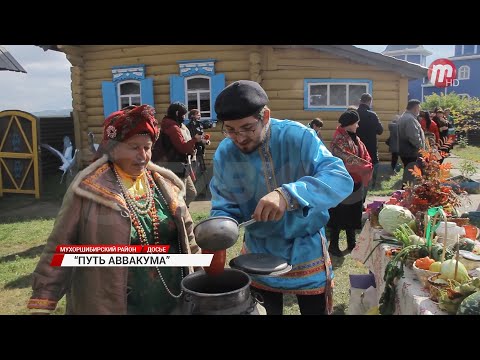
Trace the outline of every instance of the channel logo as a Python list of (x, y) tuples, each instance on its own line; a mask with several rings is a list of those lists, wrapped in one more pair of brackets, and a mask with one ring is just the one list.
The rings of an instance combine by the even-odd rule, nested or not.
[(456, 78), (457, 74), (457, 70), (455, 64), (451, 60), (442, 58), (436, 60), (431, 63), (428, 69), (428, 78), (430, 82), (439, 88), (445, 88), (449, 86), (458, 86), (460, 81)]

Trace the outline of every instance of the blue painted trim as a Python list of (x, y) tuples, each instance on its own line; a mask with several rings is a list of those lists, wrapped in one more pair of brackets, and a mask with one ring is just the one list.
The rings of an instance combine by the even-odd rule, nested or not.
[(325, 84), (330, 83), (346, 83), (350, 84), (361, 83), (367, 83), (368, 85), (367, 92), (371, 94), (373, 93), (373, 81), (369, 79), (362, 79), (338, 78), (334, 79), (328, 78), (320, 78), (316, 79), (308, 78), (304, 80), (304, 111), (343, 111), (347, 109), (349, 105), (347, 105), (344, 107), (324, 107), (326, 106), (318, 107), (309, 107), (308, 100), (309, 102), (309, 91), (308, 93), (309, 84), (316, 83), (321, 83)]
[(104, 118), (108, 117), (112, 113), (118, 110), (118, 104), (116, 88), (116, 84), (112, 82), (102, 81), (102, 93), (104, 113)]
[(198, 75), (202, 75), (211, 76), (215, 75), (215, 58), (210, 60), (195, 60), (185, 61), (187, 60), (177, 61), (179, 65), (180, 76), (187, 77)]
[(225, 75), (223, 74), (218, 74), (211, 77), (211, 117), (212, 121), (217, 122), (217, 115), (214, 109), (215, 102), (217, 97), (221, 91), (225, 88)]
[(185, 93), (185, 88), (184, 77), (176, 75), (171, 75), (170, 78), (170, 103), (172, 103), (178, 101), (184, 104), (186, 104)]
[(154, 99), (153, 82), (153, 78), (147, 78), (145, 79), (140, 81), (141, 102), (142, 104), (146, 104), (151, 106), (154, 107)]
[[(144, 79), (145, 79), (145, 65), (143, 64), (138, 64), (134, 65), (128, 65), (116, 66), (112, 66), (112, 81), (115, 82), (120, 82), (130, 80), (136, 80), (140, 81)], [(125, 69), (129, 69), (132, 68), (138, 68), (141, 70), (134, 72), (121, 72), (117, 70)]]

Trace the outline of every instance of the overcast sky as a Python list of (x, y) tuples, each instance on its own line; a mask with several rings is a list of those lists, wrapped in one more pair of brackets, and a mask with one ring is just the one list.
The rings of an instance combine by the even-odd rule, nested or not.
[[(72, 109), (70, 65), (63, 53), (55, 51), (45, 51), (38, 46), (28, 45), (3, 45), (28, 73), (22, 73), (7, 71), (0, 71), (0, 110), (21, 110), (29, 112), (35, 112), (47, 110)], [(427, 58), (427, 65), (437, 58), (454, 56), (454, 45), (423, 45), (434, 54)], [(387, 45), (356, 45), (368, 50), (379, 52), (384, 51)]]

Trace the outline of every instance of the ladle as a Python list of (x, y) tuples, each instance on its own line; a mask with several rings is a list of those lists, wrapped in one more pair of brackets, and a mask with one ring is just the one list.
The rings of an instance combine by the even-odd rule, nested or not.
[(233, 218), (225, 216), (215, 216), (199, 222), (194, 228), (195, 240), (200, 248), (212, 251), (227, 249), (234, 245), (238, 239), (239, 232), (239, 228), (248, 226), (254, 223), (255, 219), (248, 220), (240, 224)]

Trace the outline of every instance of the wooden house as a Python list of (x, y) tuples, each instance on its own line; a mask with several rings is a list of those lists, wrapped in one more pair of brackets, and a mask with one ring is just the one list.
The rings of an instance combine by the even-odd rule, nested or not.
[[(81, 144), (81, 149), (88, 149), (87, 133), (92, 130), (100, 140), (103, 120), (109, 113), (130, 104), (146, 103), (156, 107), (158, 121), (161, 120), (170, 102), (179, 101), (188, 104), (189, 108), (200, 108), (203, 119), (215, 120), (214, 103), (217, 95), (225, 86), (236, 80), (247, 79), (259, 82), (268, 94), (270, 101), (268, 105), (274, 118), (295, 120), (305, 124), (315, 117), (320, 117), (324, 120), (323, 139), (328, 146), (338, 122), (339, 115), (350, 105), (357, 105), (361, 94), (367, 91), (373, 95), (373, 110), (377, 112), (386, 130), (379, 140), (380, 160), (388, 160), (390, 156), (384, 141), (388, 136), (388, 122), (406, 108), (408, 94), (408, 80), (426, 77), (427, 69), (422, 66), (347, 45), (169, 45), (43, 45), (43, 49), (50, 49), (64, 52), (71, 64), (73, 112), (75, 127), (75, 144)], [(210, 161), (216, 148), (223, 137), (220, 125), (208, 130), (211, 135), (212, 145), (206, 150), (206, 161)]]

